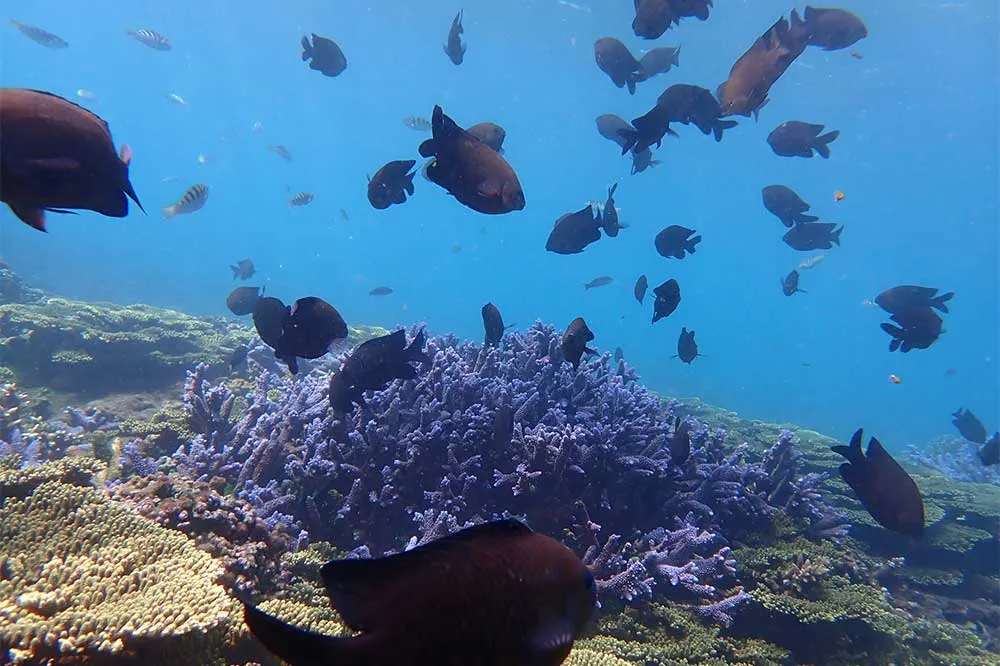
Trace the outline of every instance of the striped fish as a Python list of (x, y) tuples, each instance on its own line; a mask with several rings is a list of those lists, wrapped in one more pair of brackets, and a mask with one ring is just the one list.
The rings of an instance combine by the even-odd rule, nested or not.
[(57, 36), (39, 27), (23, 24), (11, 19), (11, 24), (21, 33), (33, 41), (47, 48), (64, 48), (69, 46), (68, 42)]
[(171, 50), (172, 46), (167, 38), (153, 30), (144, 28), (136, 30), (129, 30), (127, 34), (146, 46), (155, 50), (166, 51)]
[(294, 206), (302, 206), (307, 205), (314, 200), (314, 194), (307, 192), (301, 192), (296, 195), (289, 201), (289, 205)]
[(204, 184), (196, 184), (189, 188), (176, 203), (163, 209), (164, 219), (169, 219), (176, 215), (193, 213), (201, 209), (207, 201), (208, 195), (208, 186)]

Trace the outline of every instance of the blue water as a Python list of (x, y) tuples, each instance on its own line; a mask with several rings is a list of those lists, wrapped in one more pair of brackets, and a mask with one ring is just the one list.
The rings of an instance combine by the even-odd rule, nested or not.
[[(794, 422), (845, 438), (861, 424), (893, 449), (950, 431), (949, 414), (961, 405), (975, 411), (991, 430), (1000, 426), (998, 383), (997, 7), (991, 2), (847, 1), (838, 4), (864, 17), (870, 36), (853, 46), (864, 58), (809, 48), (774, 87), (759, 124), (746, 119), (719, 144), (686, 126), (655, 155), (663, 164), (635, 177), (628, 174), (631, 161), (595, 132), (594, 117), (610, 111), (629, 119), (645, 112), (669, 84), (686, 81), (714, 89), (739, 55), (791, 5), (773, 0), (719, 1), (708, 22), (687, 20), (654, 43), (633, 37), (631, 1), (578, 1), (589, 13), (553, 1), (465, 2), (466, 61), (454, 67), (440, 48), (459, 3), (411, 0), (235, 3), (218, 0), (150, 2), (30, 0), (4, 3), (3, 17), (46, 28), (71, 42), (69, 50), (44, 50), (5, 24), (0, 27), (1, 85), (41, 88), (73, 99), (81, 86), (99, 97), (86, 105), (108, 120), (116, 141), (133, 147), (132, 180), (148, 212), (117, 221), (88, 213), (51, 219), (49, 235), (36, 232), (0, 210), (0, 253), (17, 271), (38, 285), (75, 298), (154, 303), (198, 314), (226, 314), (223, 300), (233, 285), (228, 264), (251, 256), (269, 293), (289, 301), (309, 293), (331, 300), (350, 322), (388, 326), (426, 320), (432, 330), (481, 339), (480, 305), (496, 302), (507, 321), (525, 326), (538, 317), (562, 326), (579, 314), (586, 318), (602, 351), (620, 345), (652, 388), (683, 396), (694, 395), (753, 417)], [(525, 211), (495, 218), (471, 212), (418, 176), (416, 196), (402, 206), (375, 212), (365, 200), (366, 177), (387, 160), (414, 158), (423, 135), (402, 125), (403, 116), (429, 116), (435, 102), (462, 125), (491, 120), (507, 128), (506, 156), (517, 170), (528, 200)], [(811, 253), (796, 253), (780, 241), (785, 228), (761, 207), (760, 188), (773, 182), (791, 185), (826, 220), (844, 223), (843, 245), (801, 279), (808, 294), (783, 297), (778, 279)], [(861, 303), (888, 287), (910, 282), (957, 292), (941, 339), (927, 351), (890, 354), (881, 311)], [(641, 85), (634, 98), (614, 87), (594, 63), (592, 44), (600, 36), (617, 36), (633, 49), (683, 44), (680, 67)], [(614, 181), (626, 231), (567, 258), (543, 251), (554, 218), (603, 196)], [(788, 118), (822, 123), (841, 132), (829, 160), (777, 158), (764, 141), (770, 129)], [(299, 40), (308, 31), (331, 37), (344, 48), (350, 67), (337, 79), (324, 78), (301, 63)], [(676, 276), (684, 301), (673, 316), (651, 326), (651, 293), (642, 309), (631, 297), (632, 284), (643, 271), (654, 285)], [(651, 241), (658, 229), (676, 223), (697, 229), (705, 237), (696, 254), (681, 262), (659, 258)], [(194, 215), (163, 221), (159, 211), (199, 181), (212, 188), (206, 208)], [(672, 358), (681, 325), (695, 329), (703, 357), (689, 367)], [(125, 35), (127, 28), (152, 27), (173, 41), (171, 52), (153, 52)], [(310, 207), (290, 208), (286, 201), (301, 190), (317, 195)], [(610, 287), (585, 292), (581, 284), (601, 274), (615, 277)], [(283, 143), (295, 157), (288, 163), (265, 149)], [(396, 290), (386, 299), (366, 295), (379, 284)], [(183, 96), (187, 107), (167, 100), (169, 92)]]

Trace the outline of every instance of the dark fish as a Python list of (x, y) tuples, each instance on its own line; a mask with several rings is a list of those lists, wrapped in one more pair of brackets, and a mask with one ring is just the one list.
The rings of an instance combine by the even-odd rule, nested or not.
[(479, 123), (468, 128), (467, 131), (472, 135), (501, 155), (503, 154), (503, 145), (506, 135), (504, 128), (495, 123), (486, 121)]
[(673, 425), (674, 429), (674, 433), (669, 446), (671, 457), (671, 462), (679, 465), (684, 463), (689, 458), (691, 450), (690, 433), (690, 426), (687, 421), (678, 416), (675, 416)]
[(499, 344), (502, 339), (504, 331), (511, 326), (505, 326), (499, 309), (493, 303), (486, 303), (481, 310), (485, 332), (484, 346), (495, 346)]
[(285, 363), (294, 376), (298, 371), (297, 358), (316, 359), (326, 354), (334, 340), (347, 338), (348, 332), (347, 325), (337, 310), (328, 303), (317, 297), (306, 297), (298, 299), (292, 306), (286, 306), (278, 299), (271, 297), (262, 297), (252, 311), (255, 328), (263, 341), (274, 350), (275, 358)]
[(131, 151), (127, 145), (117, 155), (107, 123), (95, 114), (69, 101), (46, 92), (16, 88), (0, 88), (0, 198), (20, 220), (38, 230), (45, 231), (45, 211), (66, 213), (69, 208), (91, 210), (110, 217), (126, 217), (129, 197), (142, 209), (128, 175)]
[(557, 219), (546, 243), (546, 250), (552, 252), (560, 254), (573, 254), (582, 252), (586, 246), (600, 239), (601, 214), (589, 204), (577, 212), (565, 214)]
[(390, 287), (384, 286), (378, 286), (369, 291), (369, 296), (383, 296), (388, 295), (393, 293), (393, 291)]
[(665, 282), (654, 289), (655, 298), (654, 305), (654, 310), (652, 320), (654, 324), (659, 320), (672, 314), (678, 306), (681, 300), (681, 295), (678, 282), (674, 279), (670, 279)]
[(609, 188), (606, 202), (602, 210), (602, 226), (606, 235), (610, 237), (616, 237), (622, 227), (618, 219), (618, 215), (613, 196), (617, 188), (617, 182)]
[(825, 9), (806, 6), (804, 13), (806, 29), (809, 35), (809, 45), (818, 46), (825, 50), (837, 50), (847, 48), (868, 35), (867, 28), (859, 17), (843, 9)]
[(257, 287), (242, 286), (235, 289), (230, 293), (226, 300), (227, 307), (234, 315), (241, 316), (247, 315), (253, 313), (260, 297), (261, 289)]
[(677, 137), (677, 133), (670, 128), (669, 111), (657, 103), (652, 109), (642, 116), (632, 120), (633, 130), (626, 129), (620, 130), (621, 136), (626, 140), (622, 147), (622, 156), (630, 150), (636, 153), (648, 150), (654, 143), (658, 149), (665, 135)]
[(735, 120), (722, 120), (722, 107), (710, 90), (690, 84), (673, 84), (658, 97), (657, 105), (664, 110), (669, 121), (696, 126), (705, 135), (713, 134), (716, 141), (721, 141), (724, 131), (739, 125)]
[(912, 478), (890, 455), (875, 437), (870, 438), (866, 455), (862, 454), (861, 443), (864, 429), (859, 429), (854, 433), (849, 446), (833, 446), (833, 451), (847, 458), (848, 462), (841, 464), (839, 470), (845, 482), (854, 490), (863, 506), (878, 523), (889, 530), (917, 538), (922, 536), (924, 528), (924, 508), (920, 491)]
[(345, 55), (340, 47), (333, 40), (311, 33), (312, 44), (307, 36), (302, 36), (301, 43), (303, 49), (302, 62), (310, 61), (309, 67), (329, 77), (336, 77), (346, 69), (348, 63)]
[(594, 339), (594, 335), (590, 330), (582, 317), (577, 317), (570, 324), (564, 333), (561, 340), (561, 348), (565, 358), (573, 365), (574, 370), (578, 369), (583, 353), (596, 354), (596, 351), (587, 346), (587, 343)]
[(627, 141), (626, 135), (636, 131), (630, 124), (620, 117), (614, 114), (602, 114), (596, 118), (597, 129), (601, 136), (615, 143), (621, 148), (625, 148)]
[[(279, 299), (273, 297), (261, 296), (253, 302), (252, 311), (255, 328), (262, 341), (273, 349), (279, 345), (284, 331), (285, 322), (289, 315), (289, 308)], [(255, 288), (245, 287), (234, 290), (234, 294), (241, 289), (247, 290)], [(245, 303), (250, 301), (249, 296), (245, 296)]]
[(838, 226), (834, 223), (809, 222), (792, 227), (783, 237), (784, 242), (794, 249), (800, 251), (811, 251), (823, 249), (830, 249), (835, 244), (840, 247), (840, 236), (844, 227), (834, 228)]
[(164, 51), (168, 51), (172, 49), (172, 45), (166, 37), (154, 30), (142, 28), (144, 29), (130, 30), (126, 33), (142, 44), (154, 50)]
[(661, 162), (654, 159), (651, 150), (647, 147), (644, 151), (632, 151), (633, 163), (630, 174), (634, 175), (640, 173), (653, 166), (659, 165)]
[(244, 603), (244, 622), (256, 638), (270, 651), (291, 666), (339, 665), (346, 666), (409, 664), (416, 666), (512, 666), (516, 665), (557, 666), (565, 660), (576, 637), (589, 620), (596, 604), (596, 587), (593, 576), (574, 553), (554, 539), (531, 531), (528, 527), (512, 518), (473, 526), (405, 552), (376, 559), (349, 559), (327, 562), (320, 572), (332, 606), (351, 630), (363, 632), (357, 636), (326, 636), (301, 629)]
[(595, 60), (600, 70), (607, 74), (617, 88), (627, 87), (630, 94), (634, 95), (641, 68), (640, 64), (622, 42), (612, 37), (604, 37), (597, 40), (594, 45)]
[(304, 206), (310, 204), (315, 198), (313, 194), (309, 192), (300, 192), (287, 202), (291, 206)]
[(670, 0), (634, 0), (635, 17), (632, 24), (634, 35), (647, 39), (657, 39), (669, 28), (672, 23), (677, 22), (679, 18), (672, 10)]
[(237, 265), (230, 265), (230, 267), (233, 272), (233, 279), (247, 280), (255, 274), (255, 267), (251, 258), (238, 261)]
[(252, 345), (241, 345), (234, 350), (231, 355), (228, 362), (230, 370), (230, 372), (235, 372), (246, 360)]
[(983, 423), (968, 409), (959, 408), (956, 412), (952, 414), (952, 423), (965, 440), (978, 444), (983, 444), (986, 442), (987, 432)]
[(608, 276), (599, 276), (584, 284), (585, 290), (605, 286), (612, 283), (613, 279)]
[(431, 131), (431, 122), (422, 117), (410, 116), (403, 119), (404, 125), (416, 131)]
[(829, 158), (830, 152), (828, 144), (835, 140), (839, 135), (839, 131), (835, 130), (821, 135), (824, 125), (806, 123), (799, 121), (786, 121), (781, 124), (769, 134), (767, 141), (776, 155), (789, 157), (794, 156), (812, 158), (815, 152), (825, 159)]
[(807, 293), (806, 291), (799, 289), (799, 280), (800, 276), (797, 270), (792, 270), (786, 277), (781, 280), (782, 291), (785, 296), (790, 296), (796, 293)]
[(1000, 433), (995, 432), (978, 453), (978, 457), (984, 466), (996, 465), (1000, 464)]
[(339, 211), (341, 218), (345, 221), (349, 222), (351, 219), (347, 211), (343, 208), (342, 207)]
[(69, 46), (68, 42), (58, 36), (38, 27), (21, 23), (15, 20), (9, 21), (17, 30), (30, 39), (40, 45), (49, 48), (65, 48)]
[(683, 326), (677, 344), (677, 357), (685, 363), (690, 364), (695, 358), (699, 356), (697, 344), (695, 340), (695, 331), (689, 331)]
[(651, 50), (644, 54), (639, 61), (640, 68), (638, 81), (644, 81), (649, 79), (656, 75), (669, 72), (672, 67), (679, 66), (679, 61), (680, 47), (659, 47)]
[(892, 337), (889, 347), (890, 353), (899, 349), (905, 353), (913, 349), (927, 349), (941, 336), (943, 323), (940, 317), (930, 308), (920, 308), (893, 314), (890, 318), (900, 326), (883, 323), (879, 326)]
[(463, 12), (465, 10), (460, 10), (453, 20), (448, 34), (447, 41), (443, 48), (445, 53), (456, 66), (461, 65), (464, 59), (464, 55), (467, 49), (467, 44), (462, 43), (461, 36), (464, 32), (464, 28), (462, 24)]
[(669, 0), (672, 9), (677, 18), (674, 23), (679, 23), (679, 19), (689, 17), (698, 19), (705, 22), (709, 17), (710, 9), (713, 5), (713, 0)]
[(199, 183), (188, 188), (176, 203), (162, 209), (164, 219), (170, 219), (176, 215), (189, 214), (193, 213), (201, 209), (207, 201), (209, 193), (209, 189), (207, 185)]
[(387, 163), (378, 170), (373, 178), (368, 177), (367, 197), (373, 208), (381, 210), (387, 208), (393, 204), (401, 204), (405, 202), (407, 193), (412, 196), (414, 192), (413, 177), (416, 172), (409, 172), (416, 164), (416, 160), (395, 160)]
[(267, 150), (276, 154), (286, 161), (292, 161), (293, 158), (289, 150), (285, 146), (278, 144), (274, 145), (267, 146)]
[(949, 312), (946, 302), (955, 296), (954, 292), (937, 295), (939, 289), (935, 288), (912, 285), (901, 285), (885, 290), (874, 299), (877, 305), (890, 314), (899, 314), (922, 308), (934, 308), (943, 313)]
[(641, 306), (643, 302), (648, 286), (647, 276), (643, 273), (637, 280), (635, 284), (633, 293), (635, 298)]
[(620, 346), (616, 346), (614, 353), (614, 361), (619, 364), (624, 361), (624, 354), (622, 349)]
[(332, 374), (329, 383), (329, 401), (332, 408), (339, 412), (348, 412), (353, 410), (355, 404), (366, 410), (368, 408), (362, 393), (366, 390), (381, 390), (395, 379), (410, 380), (417, 376), (417, 371), (410, 363), (430, 364), (431, 360), (422, 350), (427, 339), (422, 328), (407, 347), (405, 330), (400, 329), (390, 334), (370, 339), (357, 347), (344, 363), (339, 371)]
[(810, 205), (805, 202), (791, 189), (783, 185), (770, 185), (762, 188), (762, 195), (763, 203), (766, 209), (780, 219), (785, 226), (790, 228), (797, 224), (804, 224), (817, 221), (819, 217), (803, 214), (810, 209)]
[(432, 117), (433, 137), (420, 145), (419, 150), (422, 157), (434, 157), (425, 170), (427, 178), (453, 195), (459, 202), (476, 211), (487, 214), (501, 214), (522, 210), (525, 205), (525, 197), (516, 173), (501, 155), (457, 125), (451, 118), (444, 114), (440, 106), (435, 106)]
[(697, 231), (677, 225), (671, 225), (660, 231), (654, 239), (654, 243), (658, 254), (665, 258), (673, 257), (679, 259), (683, 259), (687, 253), (695, 254), (696, 246), (702, 239), (701, 235), (692, 237)]

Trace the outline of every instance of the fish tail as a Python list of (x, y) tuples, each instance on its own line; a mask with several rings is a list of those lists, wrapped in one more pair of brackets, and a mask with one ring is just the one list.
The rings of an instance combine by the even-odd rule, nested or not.
[(835, 130), (816, 137), (816, 141), (814, 147), (819, 155), (825, 159), (830, 158), (830, 152), (828, 144), (835, 140), (839, 135), (839, 130)]
[(413, 180), (415, 174), (415, 173), (408, 174), (406, 182), (404, 188), (407, 193), (412, 196), (415, 191)]
[(347, 665), (360, 663), (359, 645), (364, 639), (328, 636), (298, 628), (287, 623), (244, 602), (244, 622), (254, 636), (271, 652), (284, 661), (295, 666), (317, 663), (317, 655), (323, 655), (327, 658), (323, 663), (334, 663)]
[(861, 447), (861, 443), (863, 438), (863, 429), (859, 428), (853, 435), (848, 446), (839, 445), (830, 448), (835, 452), (843, 456), (852, 464), (863, 464), (864, 458)]
[(713, 127), (713, 132), (716, 143), (722, 140), (724, 131), (732, 128), (738, 125), (738, 121), (728, 120), (729, 121), (718, 120)]
[(301, 44), (303, 48), (302, 61), (306, 61), (313, 57), (313, 49), (311, 45), (307, 36), (303, 36), (301, 40)]
[(637, 131), (633, 129), (622, 129), (618, 131), (618, 135), (622, 138), (624, 142), (622, 146), (622, 155), (628, 154), (627, 153), (638, 144), (639, 135)]
[(177, 214), (177, 205), (172, 205), (163, 208), (162, 211), (165, 220), (169, 220)]
[(626, 79), (626, 83), (629, 93), (632, 95), (634, 95), (636, 91), (636, 86), (638, 79), (638, 74), (632, 74)]
[(405, 350), (407, 358), (412, 361), (416, 361), (422, 363), (430, 363), (431, 359), (423, 350), (426, 340), (426, 333), (424, 328), (421, 328)]
[(842, 225), (840, 228), (834, 231), (831, 235), (830, 240), (834, 243), (839, 247), (841, 246), (840, 236), (844, 228)]
[(948, 307), (945, 303), (955, 296), (954, 292), (948, 292), (948, 293), (940, 295), (931, 300), (931, 305), (943, 313), (948, 313), (949, 311)]
[(702, 239), (701, 235), (692, 237), (688, 240), (685, 246), (685, 250), (689, 253), (694, 254), (696, 250), (696, 246)]

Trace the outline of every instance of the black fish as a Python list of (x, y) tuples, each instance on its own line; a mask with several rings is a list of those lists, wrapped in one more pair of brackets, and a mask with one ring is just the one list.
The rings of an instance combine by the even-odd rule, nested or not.
[(677, 344), (677, 357), (685, 363), (690, 364), (695, 358), (699, 356), (697, 344), (695, 340), (695, 331), (689, 331), (683, 326)]
[(632, 24), (634, 34), (645, 39), (657, 39), (669, 28), (672, 23), (677, 22), (679, 18), (672, 9), (670, 0), (634, 0), (634, 6), (636, 15)]
[(677, 225), (671, 225), (660, 231), (655, 238), (654, 242), (657, 251), (662, 257), (667, 258), (673, 257), (679, 259), (683, 259), (687, 253), (693, 254), (696, 249), (696, 245), (702, 240), (701, 236), (692, 236), (696, 231)]
[(602, 114), (596, 118), (597, 129), (601, 136), (617, 144), (620, 148), (624, 148), (627, 142), (626, 135), (636, 131), (627, 121), (614, 114)]
[(674, 432), (669, 447), (672, 462), (679, 465), (684, 463), (690, 455), (691, 450), (690, 433), (690, 427), (687, 421), (676, 415), (673, 422)]
[(316, 359), (326, 354), (334, 340), (347, 338), (348, 332), (347, 325), (337, 310), (318, 297), (306, 297), (298, 299), (292, 306), (286, 306), (278, 299), (271, 297), (260, 298), (252, 312), (256, 330), (263, 341), (274, 350), (275, 357), (285, 363), (294, 376), (298, 371), (297, 358)]
[(609, 188), (606, 202), (603, 208), (603, 215), (602, 226), (606, 235), (610, 237), (616, 237), (622, 227), (619, 222), (618, 215), (613, 196), (617, 188), (617, 182)]
[(924, 508), (920, 491), (912, 478), (890, 455), (875, 437), (870, 438), (866, 455), (862, 454), (861, 443), (864, 429), (859, 429), (854, 433), (849, 446), (833, 446), (833, 451), (847, 458), (848, 462), (841, 464), (839, 470), (844, 480), (855, 492), (864, 507), (877, 522), (887, 529), (917, 538), (922, 536), (924, 528)]
[(409, 172), (416, 164), (416, 160), (395, 160), (387, 163), (378, 170), (373, 178), (368, 177), (367, 197), (373, 208), (380, 210), (388, 208), (391, 204), (401, 204), (405, 202), (407, 193), (412, 196), (414, 192), (413, 177), (416, 172)]
[(891, 352), (900, 349), (905, 353), (913, 349), (927, 349), (941, 336), (943, 323), (940, 317), (931, 308), (920, 308), (891, 315), (891, 319), (903, 328), (884, 323), (880, 327), (893, 338), (890, 343), (889, 348)]
[(505, 330), (514, 325), (505, 326), (500, 311), (495, 305), (490, 302), (484, 305), (481, 310), (485, 332), (484, 346), (495, 346), (499, 344)]
[(956, 412), (952, 414), (952, 423), (965, 440), (978, 444), (984, 444), (988, 435), (984, 424), (969, 410), (960, 408)]
[(357, 636), (327, 636), (298, 628), (244, 603), (244, 621), (255, 637), (270, 651), (291, 666), (411, 664), (415, 666), (509, 666), (513, 665), (556, 666), (565, 660), (577, 636), (589, 620), (596, 605), (596, 587), (593, 576), (573, 552), (554, 539), (531, 531), (528, 527), (511, 518), (467, 528), (408, 551), (376, 559), (347, 559), (328, 562), (319, 570), (332, 606), (350, 629), (362, 633)]
[(594, 288), (605, 286), (612, 283), (613, 279), (608, 276), (600, 276), (584, 284), (585, 289), (588, 290)]
[(783, 185), (770, 185), (762, 188), (762, 195), (763, 203), (766, 209), (780, 219), (785, 226), (790, 228), (797, 224), (804, 224), (817, 221), (819, 217), (803, 214), (810, 209), (810, 205), (804, 201), (791, 189)]
[(236, 348), (232, 353), (228, 361), (230, 372), (234, 372), (245, 362), (252, 345), (247, 344)]
[(653, 158), (652, 152), (648, 147), (644, 150), (632, 152), (633, 162), (631, 170), (632, 175), (643, 172), (650, 167), (658, 165), (662, 162)]
[(616, 346), (614, 353), (614, 361), (619, 364), (624, 361), (624, 354), (622, 349), (620, 346)]
[(648, 281), (647, 276), (643, 273), (637, 280), (635, 284), (633, 293), (635, 298), (641, 306), (648, 287)]
[(468, 133), (475, 137), (499, 154), (503, 155), (503, 143), (506, 136), (506, 132), (503, 127), (495, 123), (489, 121), (478, 123), (468, 128)]
[(329, 77), (335, 77), (342, 73), (347, 67), (347, 59), (340, 47), (332, 40), (312, 33), (312, 45), (306, 36), (302, 36), (301, 43), (303, 49), (302, 61), (310, 61), (309, 67)]
[(644, 115), (632, 120), (633, 130), (623, 129), (619, 131), (625, 141), (622, 147), (622, 156), (631, 150), (637, 153), (647, 150), (654, 145), (659, 148), (665, 135), (677, 137), (677, 133), (669, 127), (669, 111), (658, 104)]
[(678, 282), (674, 279), (670, 279), (665, 282), (654, 289), (655, 298), (654, 305), (654, 310), (652, 321), (654, 324), (659, 320), (672, 314), (678, 306), (681, 300), (681, 295)]
[(837, 225), (833, 223), (810, 222), (810, 223), (799, 224), (791, 228), (783, 237), (784, 242), (794, 249), (800, 251), (811, 251), (823, 249), (830, 249), (835, 244), (840, 247), (840, 236), (843, 230), (843, 226), (835, 229)]
[(669, 72), (672, 67), (679, 66), (679, 59), (680, 47), (659, 47), (649, 51), (642, 56), (639, 62), (640, 68), (638, 81), (644, 81), (659, 74)]
[(722, 120), (722, 107), (710, 90), (690, 84), (673, 84), (658, 97), (657, 105), (664, 110), (669, 121), (696, 126), (705, 135), (713, 134), (716, 141), (721, 141), (724, 131), (739, 125), (735, 120)]
[(579, 211), (566, 214), (557, 219), (546, 243), (546, 250), (552, 252), (560, 254), (573, 254), (582, 252), (586, 246), (600, 239), (601, 214), (589, 204)]
[(385, 286), (378, 286), (369, 291), (369, 296), (384, 296), (389, 295), (393, 293), (393, 289), (389, 287)]
[(901, 285), (885, 290), (875, 298), (875, 303), (885, 311), (891, 314), (900, 314), (912, 310), (932, 307), (943, 313), (949, 312), (946, 302), (953, 298), (954, 292), (937, 295), (938, 289), (934, 288), (912, 285)]
[(775, 154), (788, 157), (794, 156), (808, 158), (812, 158), (815, 152), (825, 159), (830, 157), (829, 144), (839, 136), (839, 131), (835, 130), (820, 135), (825, 125), (807, 123), (800, 121), (787, 121), (782, 123), (768, 135), (767, 141)]
[(1000, 433), (995, 432), (978, 453), (978, 457), (984, 466), (996, 465), (1000, 464)]
[(418, 373), (411, 363), (429, 364), (432, 360), (422, 351), (427, 338), (422, 328), (407, 347), (405, 331), (400, 329), (390, 334), (371, 339), (359, 345), (344, 363), (340, 370), (332, 374), (329, 381), (329, 401), (332, 408), (340, 412), (350, 412), (355, 404), (367, 410), (363, 394), (364, 390), (381, 390), (395, 379), (414, 379)]
[(809, 35), (809, 45), (818, 46), (825, 50), (837, 50), (847, 48), (868, 35), (867, 28), (859, 17), (843, 9), (826, 9), (807, 6), (804, 13), (806, 28)]
[(806, 291), (799, 289), (799, 274), (797, 270), (792, 270), (786, 277), (781, 280), (782, 291), (785, 296), (790, 296), (796, 293), (807, 293)]
[(260, 288), (256, 287), (243, 286), (235, 289), (230, 293), (226, 300), (227, 307), (234, 315), (241, 316), (251, 314), (254, 310), (260, 297), (261, 292)]
[(630, 94), (634, 94), (641, 69), (640, 64), (624, 44), (616, 38), (610, 37), (604, 37), (597, 40), (594, 45), (595, 60), (600, 70), (609, 76), (616, 87), (620, 88), (627, 87)]
[(460, 10), (453, 20), (447, 38), (447, 42), (443, 47), (444, 51), (455, 66), (461, 65), (464, 59), (464, 55), (467, 49), (467, 45), (462, 43), (461, 36), (464, 32), (464, 28), (462, 24), (463, 12), (465, 10)]
[(574, 370), (578, 369), (583, 354), (597, 354), (596, 350), (590, 348), (586, 344), (594, 339), (594, 335), (589, 329), (583, 317), (577, 317), (570, 324), (564, 333), (561, 340), (561, 348), (565, 358), (573, 365)]
[(239, 279), (244, 280), (248, 279), (254, 275), (256, 271), (252, 260), (248, 259), (238, 261), (237, 265), (230, 265), (230, 267), (233, 272), (233, 279)]

